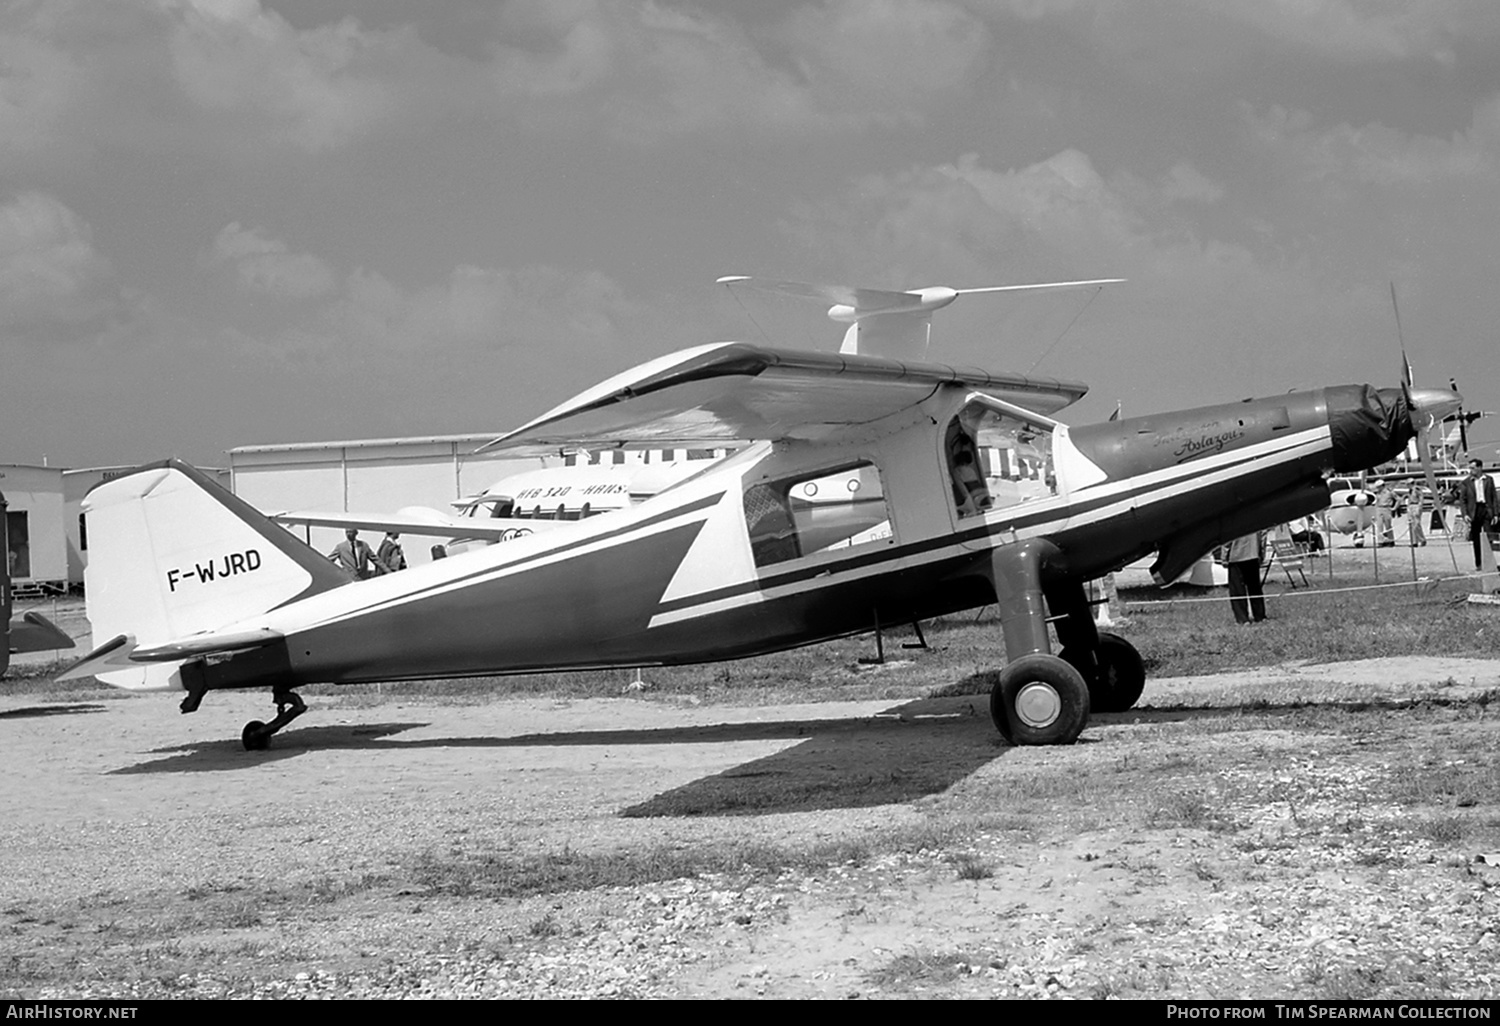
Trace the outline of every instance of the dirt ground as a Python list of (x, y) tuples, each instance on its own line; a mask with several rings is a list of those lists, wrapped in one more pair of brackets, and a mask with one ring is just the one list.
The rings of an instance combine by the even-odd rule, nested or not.
[[(1491, 818), (1434, 831), (1434, 812), (1391, 803), (1388, 787), (1455, 736), (1497, 750), (1487, 696), (1500, 685), (1500, 661), (1401, 658), (1152, 682), (1143, 709), (1095, 719), (1079, 746), (1012, 750), (997, 738), (983, 697), (743, 708), (625, 697), (603, 701), (355, 702), (309, 688), (310, 712), (260, 754), (240, 749), (240, 725), (270, 711), (261, 694), (212, 694), (196, 715), (179, 716), (174, 696), (90, 694), (65, 702), (12, 691), (0, 695), (5, 871), (0, 881), (0, 996), (949, 997), (1494, 997), (1500, 994), (1500, 871), (1482, 858), (1494, 825), (1494, 794), (1436, 812)], [(586, 874), (587, 888), (514, 884), (538, 872)], [(785, 855), (786, 867), (766, 869), (765, 850)]]
[[(401, 700), (308, 689), (309, 713), (259, 754), (241, 750), (240, 726), (274, 712), (259, 693), (214, 693), (194, 716), (178, 715), (175, 696), (91, 692), (59, 698), (0, 684), (4, 874), (0, 878), (0, 996), (639, 997), (1495, 997), (1500, 994), (1500, 780), (1497, 718), (1487, 713), (1500, 688), (1500, 661), (1429, 657), (1296, 666), (1151, 681), (1140, 709), (1094, 719), (1079, 746), (1012, 750), (998, 739), (983, 696), (774, 706), (699, 705), (691, 698)], [(1359, 551), (1336, 539), (1335, 567), (1379, 561), (1383, 580), (1429, 574), (1454, 572), (1447, 545)], [(81, 602), (62, 600), (37, 607), (89, 649)], [(1430, 794), (1411, 794), (1427, 773), (1439, 780)], [(49, 662), (70, 653), (39, 653), (14, 662)], [(1273, 573), (1268, 591), (1297, 596)]]

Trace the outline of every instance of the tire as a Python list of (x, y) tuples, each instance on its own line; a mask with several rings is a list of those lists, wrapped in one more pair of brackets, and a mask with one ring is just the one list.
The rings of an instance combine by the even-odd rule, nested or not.
[(255, 720), (246, 724), (242, 732), (242, 744), (245, 750), (250, 751), (265, 750), (269, 744), (269, 736), (261, 735), (265, 725), (262, 721)]
[(1034, 653), (1014, 660), (1003, 669), (991, 695), (992, 718), (998, 730), (1013, 745), (1039, 745), (1070, 744), (1075, 741), (1087, 723), (1090, 707), (1088, 686), (1080, 672), (1061, 657)]
[(1110, 632), (1100, 632), (1097, 658), (1099, 669), (1096, 679), (1090, 683), (1091, 710), (1099, 712), (1123, 712), (1133, 707), (1143, 693), (1146, 677), (1143, 661), (1137, 649), (1123, 637)]

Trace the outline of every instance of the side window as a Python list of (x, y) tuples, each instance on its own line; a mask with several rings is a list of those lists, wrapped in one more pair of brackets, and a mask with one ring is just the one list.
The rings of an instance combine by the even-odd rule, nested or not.
[(889, 540), (892, 536), (889, 513), (878, 468), (872, 463), (864, 462), (834, 469), (801, 474), (748, 486), (743, 497), (745, 518), (755, 564), (762, 567), (823, 552)]
[(1040, 423), (1022, 420), (976, 402), (964, 407), (949, 423), (945, 436), (945, 450), (952, 487), (953, 501), (960, 519), (1055, 495), (1058, 489), (1053, 464), (1051, 430)]

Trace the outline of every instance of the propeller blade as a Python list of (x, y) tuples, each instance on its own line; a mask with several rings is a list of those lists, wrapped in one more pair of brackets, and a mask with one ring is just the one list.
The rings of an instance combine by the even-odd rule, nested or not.
[[(1462, 397), (1458, 392), (1442, 389), (1412, 389), (1403, 382), (1402, 391), (1408, 403), (1409, 415), (1427, 488), (1435, 504), (1439, 501), (1440, 494), (1427, 441), (1429, 429), (1461, 406)], [(1417, 508), (1419, 516), (1421, 508), (1419, 503)]]
[[(1461, 403), (1458, 409), (1458, 420), (1460, 441), (1463, 453), (1467, 453), (1468, 447), (1466, 428), (1467, 421), (1464, 416)], [(1456, 394), (1458, 394), (1455, 378), (1450, 377), (1450, 389)]]

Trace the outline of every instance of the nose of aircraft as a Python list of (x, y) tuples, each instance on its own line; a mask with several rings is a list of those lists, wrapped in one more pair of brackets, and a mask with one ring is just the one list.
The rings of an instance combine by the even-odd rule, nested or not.
[(1392, 458), (1401, 451), (1413, 434), (1409, 407), (1401, 388), (1376, 389), (1368, 385), (1328, 387), (1324, 392), (1332, 444), (1333, 470), (1341, 472), (1353, 472), (1367, 469)]
[(1462, 406), (1462, 397), (1456, 390), (1436, 388), (1410, 389), (1411, 404), (1420, 424), (1438, 421), (1457, 412)]
[(1325, 390), (1335, 470), (1345, 472), (1364, 470), (1395, 457), (1418, 432), (1427, 425), (1457, 411), (1463, 402), (1457, 391), (1442, 389), (1375, 388), (1366, 386), (1339, 386)]

